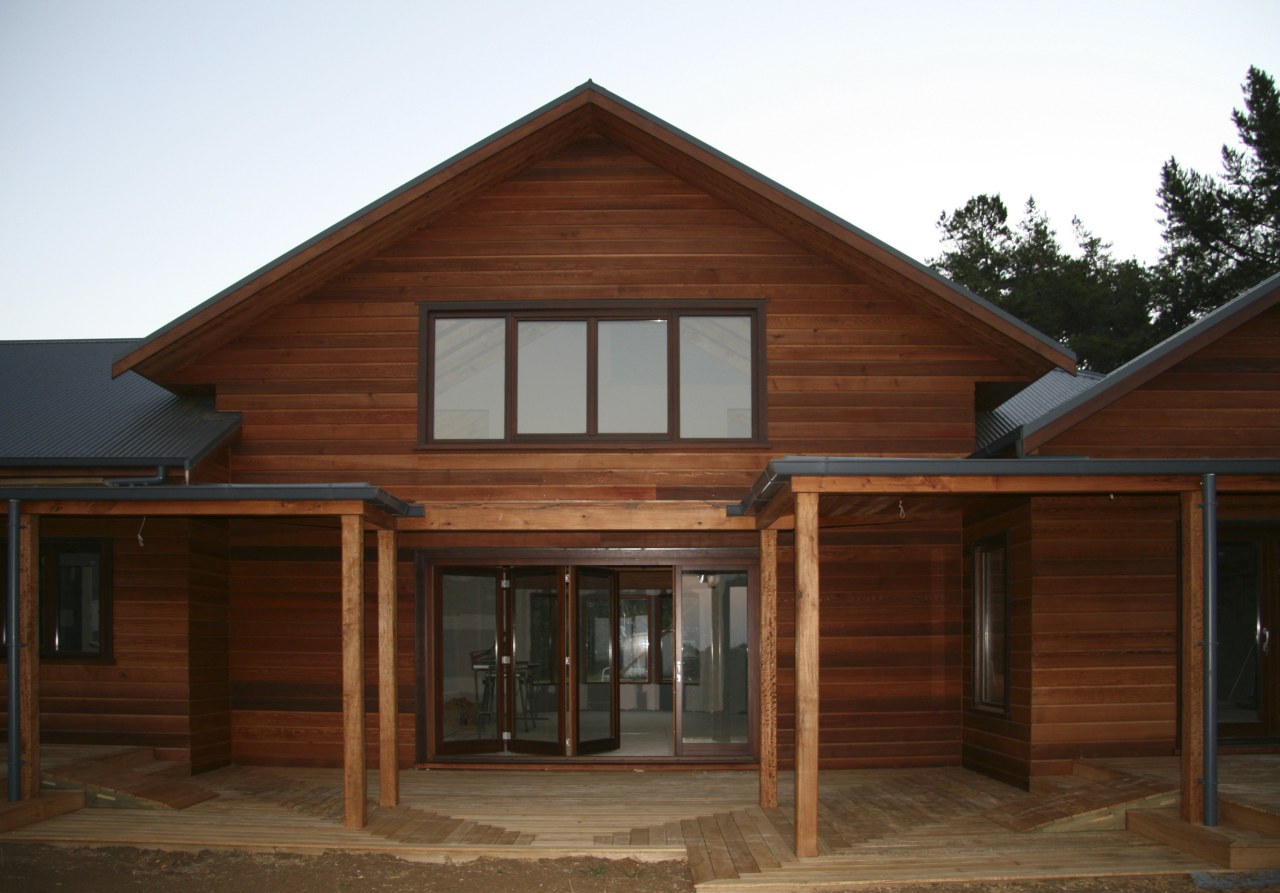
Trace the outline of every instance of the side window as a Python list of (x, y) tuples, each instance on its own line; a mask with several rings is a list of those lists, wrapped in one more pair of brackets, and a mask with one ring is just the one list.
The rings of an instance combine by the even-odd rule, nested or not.
[(1007, 542), (1002, 536), (981, 541), (974, 545), (973, 560), (974, 623), (973, 638), (974, 705), (981, 709), (1004, 712), (1009, 707), (1009, 644), (1010, 604), (1007, 579)]
[(53, 540), (41, 545), (41, 622), (42, 654), (47, 657), (110, 658), (111, 573), (109, 544), (101, 540)]

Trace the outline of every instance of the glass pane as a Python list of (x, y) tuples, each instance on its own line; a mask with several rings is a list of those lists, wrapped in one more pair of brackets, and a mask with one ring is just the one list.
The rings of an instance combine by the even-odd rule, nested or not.
[(587, 354), (587, 324), (583, 321), (523, 321), (518, 323), (517, 388), (517, 434), (586, 434)]
[(432, 438), (439, 440), (502, 439), (505, 435), (505, 319), (439, 319), (435, 322)]
[(598, 327), (598, 428), (601, 433), (666, 433), (668, 429), (667, 382), (668, 359), (667, 324), (665, 320), (639, 321), (600, 321)]
[(683, 572), (680, 607), (681, 631), (682, 741), (687, 744), (746, 744), (748, 740), (748, 703), (749, 681), (748, 639), (748, 580), (745, 571), (702, 570)]
[(750, 438), (752, 434), (752, 370), (751, 321), (749, 317), (714, 316), (710, 317), (683, 317), (680, 321), (680, 436), (684, 438)]
[(521, 739), (554, 742), (559, 740), (560, 670), (562, 653), (560, 649), (557, 577), (553, 570), (513, 571), (514, 631), (515, 736)]
[(1005, 549), (1003, 545), (978, 546), (975, 550), (976, 639), (975, 643), (977, 700), (979, 704), (1002, 708), (1007, 705), (1006, 668), (1005, 664), (1007, 603), (1005, 562)]
[(1262, 720), (1260, 697), (1260, 669), (1258, 660), (1260, 569), (1258, 545), (1251, 542), (1220, 543), (1219, 552), (1219, 607), (1218, 630), (1220, 669), (1218, 676), (1218, 719), (1220, 724), (1258, 723)]
[(611, 577), (595, 576), (582, 572), (578, 578), (578, 736), (580, 744), (613, 737), (613, 692), (612, 675), (614, 640)]
[(492, 739), (497, 738), (498, 704), (496, 664), (498, 639), (497, 616), (497, 578), (495, 574), (458, 572), (441, 574), (441, 629), (439, 637), (441, 652), (439, 694), (442, 711), (441, 741)]
[(54, 650), (59, 653), (78, 654), (100, 654), (101, 648), (100, 557), (97, 552), (80, 552), (60, 551), (58, 555), (57, 614), (54, 626)]
[(650, 641), (649, 618), (649, 608), (650, 600), (646, 597), (624, 597), (619, 600), (619, 630), (618, 641), (620, 652), (619, 657), (621, 682), (649, 682), (649, 645)]
[(661, 664), (661, 682), (670, 684), (673, 680), (674, 656), (674, 623), (671, 597), (667, 595), (659, 600), (659, 624), (660, 628), (659, 645)]

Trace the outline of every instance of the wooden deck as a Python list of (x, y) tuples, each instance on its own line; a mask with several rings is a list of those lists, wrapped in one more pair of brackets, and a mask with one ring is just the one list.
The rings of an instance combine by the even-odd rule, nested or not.
[[(216, 795), (182, 808), (87, 808), (0, 834), (0, 840), (27, 840), (69, 845), (125, 845), (160, 848), (218, 848), (303, 853), (337, 850), (386, 853), (413, 860), (454, 861), (481, 857), (540, 858), (581, 855), (648, 860), (686, 859), (698, 888), (710, 891), (788, 890), (912, 881), (953, 881), (1174, 873), (1217, 868), (1209, 862), (1093, 819), (1067, 833), (1050, 833), (1054, 823), (1040, 821), (1030, 833), (1010, 827), (1010, 816), (1053, 813), (1055, 799), (1084, 812), (1102, 808), (1088, 796), (1090, 777), (1053, 795), (1034, 796), (959, 768), (823, 772), (819, 820), (821, 843), (818, 857), (799, 861), (793, 856), (789, 774), (782, 777), (783, 802), (777, 811), (758, 807), (756, 774), (743, 771), (405, 771), (401, 777), (402, 804), (394, 809), (370, 808), (368, 826), (358, 831), (343, 828), (342, 779), (338, 770), (229, 767), (184, 781)], [(1280, 805), (1277, 764), (1263, 761), (1260, 772), (1232, 773), (1230, 757), (1223, 763), (1224, 792), (1233, 786), (1275, 811)], [(1129, 783), (1136, 796), (1146, 797), (1165, 783), (1168, 768), (1158, 761), (1115, 761), (1138, 780)], [(46, 754), (46, 777), (57, 777), (50, 763), (73, 761), (56, 750)], [(81, 752), (76, 771), (86, 772)]]

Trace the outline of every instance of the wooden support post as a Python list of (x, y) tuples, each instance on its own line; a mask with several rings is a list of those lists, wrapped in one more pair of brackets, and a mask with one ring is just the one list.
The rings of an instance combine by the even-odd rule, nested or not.
[(342, 519), (341, 550), (341, 603), (344, 754), (344, 825), (349, 828), (362, 828), (366, 818), (366, 763), (364, 670), (363, 521), (360, 515), (344, 515)]
[(398, 698), (396, 673), (397, 655), (397, 564), (396, 560), (397, 536), (395, 530), (379, 530), (377, 535), (378, 547), (378, 627), (379, 703), (379, 753), (380, 805), (384, 807), (396, 806), (399, 802), (398, 746)]
[(40, 763), (41, 759), (39, 691), (40, 687), (39, 568), (40, 515), (26, 514), (21, 518), (19, 607), (20, 617), (19, 641), (22, 645), (19, 652), (20, 720), (20, 796), (23, 801), (40, 797), (41, 787)]
[(1181, 566), (1181, 589), (1180, 756), (1181, 818), (1188, 823), (1204, 823), (1205, 792), (1202, 780), (1204, 759), (1204, 593), (1203, 516), (1199, 505), (1200, 495), (1198, 491), (1188, 491), (1180, 493)]
[(760, 580), (759, 663), (758, 673), (759, 683), (759, 800), (761, 808), (776, 808), (778, 803), (777, 706), (777, 531), (772, 529), (760, 530)]
[(795, 695), (796, 701), (795, 810), (795, 851), (798, 858), (811, 857), (818, 855), (818, 813), (819, 679), (819, 576), (818, 493), (797, 493), (796, 499), (795, 561), (796, 571)]

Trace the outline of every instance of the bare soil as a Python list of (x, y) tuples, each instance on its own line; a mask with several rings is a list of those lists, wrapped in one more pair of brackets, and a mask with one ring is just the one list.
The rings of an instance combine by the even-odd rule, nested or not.
[[(568, 893), (692, 893), (694, 887), (685, 862), (650, 863), (582, 858), (534, 861), (485, 859), (445, 864), (411, 862), (389, 856), (337, 853), (309, 856), (222, 851), (169, 851), (114, 847), (61, 847), (5, 841), (0, 844), (0, 893), (138, 893), (326, 893), (343, 890), (364, 893), (505, 893), (509, 891), (564, 891)], [(1208, 888), (1280, 892), (1280, 873), (1226, 874), (1197, 880), (1185, 875), (1149, 877), (1069, 879), (1031, 882), (885, 885), (855, 888), (861, 893), (1081, 893), (1191, 893)]]

